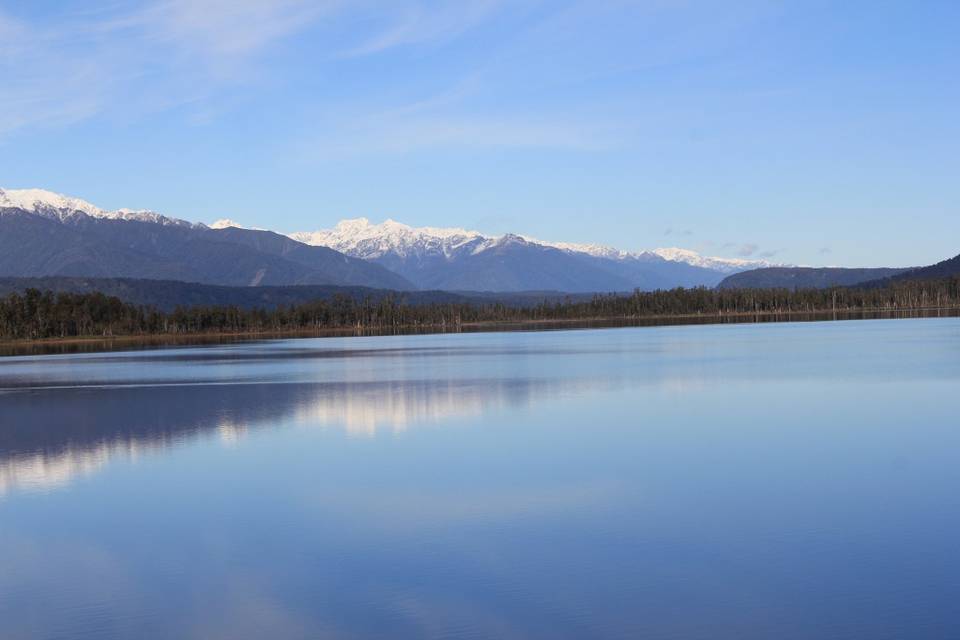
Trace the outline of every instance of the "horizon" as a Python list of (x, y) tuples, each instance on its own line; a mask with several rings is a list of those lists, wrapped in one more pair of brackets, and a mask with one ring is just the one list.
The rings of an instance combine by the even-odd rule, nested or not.
[(929, 265), (957, 254), (960, 190), (950, 169), (960, 130), (950, 107), (957, 102), (960, 47), (952, 32), (960, 7), (949, 2), (826, 5), (754, 1), (716, 5), (472, 0), (462, 3), (320, 4), (298, 0), (187, 3), (176, 1), (114, 3), (95, 9), (78, 2), (0, 8), (5, 99), (0, 102), (0, 181), (11, 188), (40, 188), (84, 199), (106, 209), (150, 209), (172, 217), (209, 223), (222, 218), (286, 233), (330, 229), (343, 219), (396, 220), (413, 227), (461, 228), (636, 251), (679, 246), (709, 256), (820, 266), (872, 267)]

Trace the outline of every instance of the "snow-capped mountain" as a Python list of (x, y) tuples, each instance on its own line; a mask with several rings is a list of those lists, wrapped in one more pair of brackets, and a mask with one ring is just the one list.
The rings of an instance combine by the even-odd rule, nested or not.
[(379, 265), (345, 255), (329, 248), (309, 246), (272, 232), (237, 228), (229, 224), (217, 229), (148, 211), (123, 209), (108, 211), (82, 200), (39, 189), (0, 190), (0, 276), (19, 277), (64, 276), (169, 280), (231, 286), (340, 285), (402, 290), (415, 288), (410, 282)]
[(694, 251), (678, 248), (658, 248), (652, 252), (668, 261), (680, 262), (699, 267), (716, 270), (729, 274), (750, 270), (775, 266), (786, 266), (781, 264), (773, 263), (766, 260), (756, 260), (732, 258), (710, 257), (704, 256)]
[(0, 189), (0, 209), (7, 208), (19, 209), (63, 222), (76, 217), (78, 212), (95, 219), (127, 220), (181, 226), (198, 226), (184, 220), (168, 217), (149, 210), (135, 210), (123, 208), (111, 211), (102, 209), (84, 200), (40, 189)]
[[(379, 224), (373, 224), (366, 218), (341, 220), (334, 229), (291, 233), (290, 237), (307, 244), (331, 247), (348, 254), (367, 259), (375, 259), (391, 253), (402, 257), (441, 254), (450, 256), (466, 245), (475, 253), (495, 247), (502, 238), (460, 228), (412, 227), (389, 219)], [(656, 256), (668, 261), (729, 273), (771, 266), (769, 261), (704, 256), (692, 250), (677, 248), (660, 248), (648, 251), (632, 252), (603, 245), (546, 241), (527, 236), (518, 236), (529, 243), (559, 249), (566, 252), (613, 260), (647, 259)]]
[(366, 217), (339, 221), (334, 229), (289, 234), (296, 240), (316, 246), (327, 246), (356, 257), (375, 259), (391, 254), (401, 257), (422, 257), (432, 255), (452, 256), (467, 246), (474, 252), (489, 248), (495, 239), (474, 231), (457, 228), (437, 228), (431, 227), (415, 228), (389, 219), (379, 224), (372, 224)]
[(594, 257), (620, 261), (647, 258), (657, 256), (668, 261), (681, 263), (730, 274), (775, 265), (765, 260), (753, 260), (704, 256), (693, 250), (677, 248), (659, 248), (647, 251), (631, 252), (599, 244), (582, 244), (574, 243), (541, 241), (527, 237), (529, 241), (557, 248), (574, 253), (586, 254)]
[[(494, 288), (501, 290), (536, 289), (556, 289), (573, 292), (668, 288), (679, 286), (714, 286), (728, 274), (769, 265), (761, 261), (707, 257), (689, 250), (671, 248), (632, 252), (601, 245), (545, 241), (517, 235), (494, 236), (459, 228), (413, 227), (391, 220), (375, 225), (365, 218), (342, 220), (334, 229), (294, 233), (290, 237), (307, 244), (331, 247), (348, 255), (379, 263), (411, 280), (420, 287), (463, 290)], [(497, 273), (500, 281), (493, 281), (490, 273)]]

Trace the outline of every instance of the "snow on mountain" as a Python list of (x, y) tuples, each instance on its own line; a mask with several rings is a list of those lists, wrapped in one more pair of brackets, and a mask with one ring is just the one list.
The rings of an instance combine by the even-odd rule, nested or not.
[(603, 245), (562, 242), (556, 242), (544, 241), (524, 235), (524, 239), (532, 243), (555, 248), (572, 253), (577, 253), (589, 255), (595, 257), (613, 260), (623, 260), (640, 255), (626, 251)]
[(15, 208), (64, 222), (75, 218), (78, 213), (94, 218), (147, 222), (167, 225), (196, 226), (189, 222), (165, 216), (149, 210), (135, 210), (123, 208), (112, 211), (102, 209), (84, 200), (40, 189), (0, 189), (0, 208)]
[(650, 251), (631, 252), (603, 245), (545, 241), (527, 236), (492, 236), (459, 228), (413, 227), (389, 219), (381, 224), (373, 224), (366, 218), (342, 220), (334, 229), (292, 233), (289, 237), (307, 244), (329, 247), (355, 257), (375, 259), (391, 254), (402, 258), (438, 255), (450, 256), (467, 245), (471, 245), (471, 254), (477, 254), (503, 244), (505, 240), (522, 240), (529, 243), (559, 249), (566, 252), (617, 261), (660, 259), (727, 273), (771, 266), (767, 261), (702, 256), (695, 251), (676, 248), (663, 248)]
[(39, 189), (32, 189), (8, 190), (0, 189), (0, 207), (6, 207), (17, 208), (36, 213), (71, 211), (80, 211), (93, 217), (105, 217), (105, 212), (97, 207), (86, 201)]
[(224, 219), (219, 219), (208, 226), (212, 229), (241, 228), (243, 228), (243, 226), (235, 221), (227, 218), (222, 218)]
[(435, 255), (451, 255), (455, 251), (473, 243), (485, 246), (492, 244), (496, 239), (485, 236), (478, 232), (456, 228), (412, 227), (389, 219), (379, 224), (372, 224), (366, 217), (340, 221), (334, 229), (289, 234), (292, 239), (315, 246), (326, 246), (355, 257), (370, 259), (380, 258), (387, 254), (394, 254), (400, 257)]
[(631, 252), (603, 245), (540, 241), (532, 238), (526, 238), (528, 241), (576, 253), (581, 253), (600, 258), (619, 261), (647, 258), (655, 256), (668, 261), (681, 263), (727, 273), (731, 273), (772, 266), (782, 266), (763, 260), (754, 260), (703, 256), (692, 250), (677, 248), (660, 248), (647, 251)]
[(749, 270), (774, 266), (784, 266), (764, 260), (754, 260), (731, 258), (709, 257), (703, 256), (696, 252), (690, 250), (678, 248), (658, 248), (651, 252), (667, 260), (684, 263), (727, 273), (734, 273)]

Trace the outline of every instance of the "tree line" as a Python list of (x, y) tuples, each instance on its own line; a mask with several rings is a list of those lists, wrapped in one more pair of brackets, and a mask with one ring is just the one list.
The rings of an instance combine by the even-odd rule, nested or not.
[(932, 281), (897, 281), (882, 287), (813, 289), (731, 289), (683, 288), (619, 295), (598, 295), (587, 301), (563, 300), (523, 306), (498, 303), (456, 302), (407, 304), (399, 294), (374, 300), (341, 295), (297, 305), (247, 309), (235, 306), (191, 306), (162, 311), (152, 307), (131, 304), (100, 293), (55, 293), (33, 289), (0, 298), (0, 339), (12, 340), (57, 338), (316, 331), (339, 329), (394, 331), (426, 329), (456, 330), (468, 324), (490, 322), (540, 322), (582, 320), (638, 320), (649, 318), (688, 316), (718, 317), (747, 314), (770, 315), (783, 314), (906, 310), (960, 307), (960, 276)]

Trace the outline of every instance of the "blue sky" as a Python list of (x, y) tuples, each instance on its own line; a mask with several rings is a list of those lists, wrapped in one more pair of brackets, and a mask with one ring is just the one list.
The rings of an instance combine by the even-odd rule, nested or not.
[(862, 266), (925, 264), (960, 253), (960, 2), (946, 1), (459, 0), (455, 1), (152, 0), (145, 2), (0, 1), (0, 187), (42, 187), (84, 198), (104, 207), (148, 208), (197, 221), (228, 217), (249, 225), (286, 231), (323, 229), (346, 217), (392, 218), (415, 225), (463, 226), (491, 233), (519, 232), (551, 240), (598, 242), (629, 249), (679, 246), (721, 256), (766, 257), (790, 263)]

